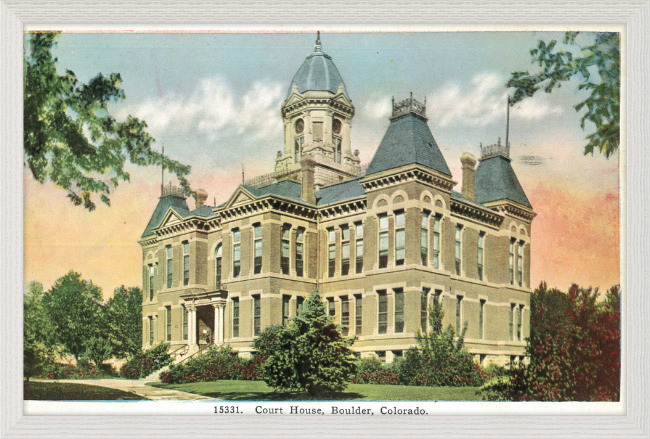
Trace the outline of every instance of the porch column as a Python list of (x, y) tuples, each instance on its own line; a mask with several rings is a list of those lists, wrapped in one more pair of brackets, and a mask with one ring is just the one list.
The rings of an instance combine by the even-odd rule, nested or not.
[(223, 302), (219, 304), (219, 344), (222, 345), (224, 344), (224, 326), (225, 302)]
[(222, 299), (211, 302), (214, 308), (214, 344), (218, 346), (223, 345), (224, 341), (224, 316), (225, 300)]
[(188, 343), (191, 349), (197, 345), (196, 340), (196, 307), (193, 303), (188, 306)]

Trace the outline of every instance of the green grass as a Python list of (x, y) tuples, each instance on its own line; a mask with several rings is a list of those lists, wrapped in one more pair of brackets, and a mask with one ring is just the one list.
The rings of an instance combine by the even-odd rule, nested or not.
[(147, 399), (130, 392), (98, 386), (73, 383), (47, 382), (30, 382), (24, 386), (24, 400), (47, 400), (51, 401), (74, 400), (92, 400), (96, 401), (107, 400), (145, 400)]
[[(317, 400), (372, 400), (376, 401), (397, 400), (445, 400), (456, 401), (481, 400), (476, 393), (479, 387), (428, 387), (389, 385), (351, 384), (343, 391), (319, 396)], [(310, 399), (305, 393), (283, 392), (276, 392), (262, 381), (238, 381), (220, 380), (222, 381), (178, 384), (146, 383), (156, 387), (182, 391), (230, 401), (266, 401), (303, 400)]]

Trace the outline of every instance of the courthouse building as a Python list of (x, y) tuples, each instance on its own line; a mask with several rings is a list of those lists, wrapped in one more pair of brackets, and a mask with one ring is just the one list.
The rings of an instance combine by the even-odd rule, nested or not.
[(222, 206), (206, 206), (207, 192), (197, 189), (192, 211), (183, 192), (170, 185), (163, 188), (160, 200), (140, 240), (143, 251), (143, 348), (167, 341), (174, 353), (186, 356), (211, 344), (229, 345), (245, 357), (254, 354), (252, 342), (268, 325), (287, 324), (313, 290), (319, 289), (329, 311), (345, 335), (356, 337), (352, 349), (362, 357), (375, 356), (388, 363), (416, 344), (416, 332), (428, 329), (427, 308), (435, 302), (443, 306), (445, 327), (451, 323), (459, 332), (466, 323), (465, 347), (484, 365), (522, 359), (529, 330), (531, 223), (535, 215), (510, 163), (509, 145), (499, 143), (481, 148), (479, 160), (467, 153), (461, 157), (462, 185), (459, 192), (453, 189), (457, 185), (429, 127), (425, 103), (409, 98), (393, 103), (389, 126), (365, 171), (351, 143), (350, 130), (355, 111), (347, 89), (331, 57), (323, 52), (318, 38), (314, 52), (307, 57), (292, 80), (280, 110), (284, 125), (284, 143), (277, 155), (274, 172), (242, 183)]

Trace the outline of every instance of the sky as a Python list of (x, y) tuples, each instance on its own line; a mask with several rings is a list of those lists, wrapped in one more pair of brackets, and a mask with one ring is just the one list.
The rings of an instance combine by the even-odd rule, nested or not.
[[(158, 150), (164, 143), (166, 155), (193, 167), (189, 179), (192, 187), (208, 191), (208, 204), (225, 202), (241, 181), (242, 163), (247, 178), (273, 171), (276, 153), (284, 145), (280, 109), (292, 78), (304, 60), (314, 50), (315, 32), (201, 33), (62, 33), (54, 50), (60, 73), (71, 69), (83, 83), (98, 74), (120, 73), (126, 99), (108, 108), (119, 121), (131, 114), (145, 120)], [(426, 96), (428, 124), (461, 190), (460, 156), (466, 151), (479, 156), (479, 143), (492, 144), (505, 139), (507, 83), (511, 71), (534, 70), (528, 51), (540, 40), (562, 39), (562, 32), (454, 32), (354, 33), (322, 33), (322, 50), (331, 56), (342, 77), (356, 112), (352, 122), (352, 149), (359, 149), (362, 163), (369, 162), (389, 124), (391, 96), (402, 101), (411, 92), (421, 102)], [(605, 289), (620, 282), (619, 203), (619, 155), (606, 159), (601, 154), (583, 156), (584, 138), (594, 126), (580, 127), (580, 116), (572, 107), (589, 96), (578, 88), (579, 80), (575, 78), (550, 94), (540, 92), (510, 109), (510, 136), (512, 165), (537, 215), (532, 226), (531, 285), (536, 286), (542, 281), (565, 290), (573, 283)], [(128, 166), (132, 182), (122, 183), (112, 195), (110, 208), (100, 203), (93, 213), (72, 205), (61, 188), (35, 182), (29, 170), (24, 170), (24, 282), (41, 281), (46, 289), (72, 268), (101, 287), (106, 299), (118, 285), (141, 286), (141, 250), (138, 241), (158, 201), (160, 193), (160, 168)], [(576, 42), (584, 47), (594, 36), (583, 32)]]

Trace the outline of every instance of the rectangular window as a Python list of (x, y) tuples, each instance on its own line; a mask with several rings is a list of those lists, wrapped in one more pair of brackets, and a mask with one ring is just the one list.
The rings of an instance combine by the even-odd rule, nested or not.
[(483, 272), (484, 250), (484, 246), (485, 232), (480, 232), (478, 238), (477, 261), (477, 270), (478, 280), (483, 280)]
[(295, 150), (294, 151), (294, 163), (300, 163), (302, 151), (302, 147), (304, 142), (304, 137), (299, 137), (295, 139), (294, 146)]
[(362, 295), (355, 295), (355, 335), (362, 335)]
[(303, 277), (304, 273), (304, 239), (305, 229), (301, 227), (297, 229), (296, 239), (295, 254), (296, 276)]
[(439, 269), (440, 255), (440, 235), (441, 217), (437, 214), (434, 219), (433, 240), (433, 265), (435, 269)]
[(386, 351), (376, 351), (378, 358), (381, 363), (386, 363)]
[(233, 278), (239, 278), (241, 271), (241, 246), (240, 239), (241, 241), (241, 236), (239, 228), (235, 228), (232, 230), (233, 242)]
[(282, 228), (281, 251), (281, 270), (282, 274), (286, 275), (290, 275), (290, 245), (291, 225), (285, 223)]
[(386, 268), (388, 263), (388, 218), (386, 214), (384, 214), (379, 216), (379, 268)]
[(387, 294), (385, 290), (377, 290), (378, 300), (378, 334), (387, 334), (387, 321), (388, 311)]
[(259, 336), (261, 332), (261, 299), (260, 295), (253, 295), (253, 306), (254, 326), (253, 331), (255, 336)]
[(346, 224), (345, 226), (341, 226), (341, 240), (342, 238), (341, 247), (342, 251), (341, 258), (341, 275), (345, 276), (349, 274), (350, 262), (350, 232), (349, 228)]
[(290, 301), (291, 297), (288, 295), (283, 295), (282, 298), (282, 325), (285, 326), (288, 324), (290, 313), (289, 306), (290, 308)]
[(240, 312), (240, 303), (238, 297), (234, 297), (232, 300), (232, 311), (233, 315), (232, 319), (233, 329), (233, 337), (239, 337), (239, 328), (240, 322), (239, 318)]
[(341, 143), (341, 139), (339, 138), (333, 138), (333, 142), (335, 147), (335, 162), (337, 163), (341, 163), (342, 159)]
[(462, 225), (456, 225), (455, 230), (455, 275), (461, 275), (461, 256), (462, 234)]
[(184, 242), (183, 245), (183, 285), (185, 286), (189, 285), (190, 271), (190, 248), (188, 242)]
[(363, 269), (363, 254), (364, 250), (363, 235), (363, 224), (360, 222), (355, 224), (355, 245), (356, 273), (358, 274), (362, 273)]
[(254, 274), (260, 274), (262, 270), (263, 247), (262, 234), (262, 227), (260, 223), (258, 223), (253, 225), (254, 247)]
[(422, 289), (421, 298), (421, 329), (424, 334), (427, 330), (428, 316), (428, 300), (430, 289), (426, 287)]
[(223, 245), (219, 244), (215, 252), (215, 287), (217, 291), (221, 291), (222, 267), (222, 246)]
[(172, 277), (173, 273), (172, 268), (173, 256), (173, 252), (171, 246), (167, 246), (166, 249), (166, 266), (167, 284), (167, 288), (171, 288), (172, 286)]
[(513, 285), (514, 285), (514, 249), (515, 243), (514, 239), (510, 241), (509, 250), (509, 283)]
[(518, 284), (521, 288), (523, 285), (523, 243), (517, 246), (517, 276)]
[(154, 267), (153, 265), (149, 265), (149, 301), (153, 301), (154, 294), (154, 290), (155, 274)]
[(433, 298), (434, 306), (436, 306), (437, 307), (442, 305), (441, 300), (442, 294), (442, 290), (435, 290), (434, 296)]
[(341, 314), (342, 336), (348, 336), (349, 332), (349, 323), (350, 325), (349, 316), (350, 318), (349, 311), (349, 301), (347, 296), (343, 296), (341, 299)]
[(421, 245), (420, 243), (421, 262), (423, 266), (428, 266), (428, 247), (429, 233), (428, 229), (429, 217), (429, 212), (423, 209), (421, 220)]
[(154, 342), (154, 328), (153, 317), (149, 316), (151, 317), (148, 317), (149, 323), (149, 345), (152, 346)]
[(300, 314), (301, 310), (302, 311), (304, 304), (304, 297), (298, 296), (297, 299), (296, 311), (296, 315)]
[(394, 333), (400, 333), (404, 332), (404, 292), (402, 288), (397, 288), (399, 289), (394, 289), (395, 305), (395, 318)]
[(188, 310), (185, 305), (182, 305), (182, 319), (183, 317), (182, 324), (182, 339), (184, 340), (188, 340)]
[(329, 316), (334, 317), (335, 315), (335, 303), (333, 298), (329, 298), (328, 301), (328, 312)]
[(460, 333), (462, 328), (462, 303), (463, 297), (461, 296), (457, 296), (456, 313), (456, 333), (457, 337)]
[(485, 325), (485, 299), (481, 299), (479, 303), (478, 316), (478, 336), (482, 341), (484, 336), (483, 333), (484, 329), (483, 328)]
[(522, 329), (523, 323), (523, 313), (524, 307), (525, 306), (521, 305), (519, 307), (518, 318), (517, 333), (517, 337), (519, 341), (523, 341), (523, 333)]
[(328, 274), (329, 278), (334, 277), (335, 273), (336, 261), (336, 246), (335, 242), (336, 238), (334, 229), (328, 229)]
[(514, 336), (514, 322), (515, 304), (511, 304), (509, 318), (509, 340), (513, 342)]
[(405, 216), (404, 211), (396, 211), (395, 214), (395, 265), (397, 266), (404, 265), (405, 257)]
[(167, 341), (171, 341), (172, 322), (171, 321), (172, 317), (171, 312), (171, 306), (167, 306), (166, 309), (166, 339)]

